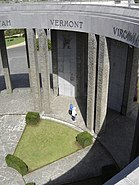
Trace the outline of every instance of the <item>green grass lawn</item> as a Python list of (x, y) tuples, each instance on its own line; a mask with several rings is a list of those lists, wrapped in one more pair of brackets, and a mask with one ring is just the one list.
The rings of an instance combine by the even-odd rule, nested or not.
[(9, 46), (21, 43), (25, 41), (25, 38), (23, 37), (13, 37), (9, 38), (6, 38), (6, 46)]
[(38, 125), (34, 126), (27, 125), (21, 138), (19, 143), (18, 144), (14, 154), (16, 156), (23, 160), (28, 166), (29, 167), (29, 171), (32, 171), (50, 163), (51, 163), (72, 153), (75, 152), (80, 149), (80, 148), (76, 142), (76, 137), (79, 132), (73, 129), (61, 124), (48, 120), (42, 120)]

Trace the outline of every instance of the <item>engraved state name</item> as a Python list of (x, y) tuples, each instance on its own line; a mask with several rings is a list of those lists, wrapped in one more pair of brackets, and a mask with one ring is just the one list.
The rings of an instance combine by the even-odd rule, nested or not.
[(56, 19), (58, 20), (50, 19), (50, 22), (52, 26), (61, 27), (67, 27), (74, 28), (78, 28), (82, 29), (83, 27), (83, 22), (81, 21), (77, 21), (67, 20), (63, 20), (59, 19), (61, 20)]
[(11, 20), (0, 20), (0, 27), (4, 27), (11, 26)]
[(115, 36), (120, 37), (120, 38), (125, 40), (131, 43), (132, 44), (139, 46), (139, 34), (133, 32), (123, 29), (115, 27), (113, 27), (113, 31)]

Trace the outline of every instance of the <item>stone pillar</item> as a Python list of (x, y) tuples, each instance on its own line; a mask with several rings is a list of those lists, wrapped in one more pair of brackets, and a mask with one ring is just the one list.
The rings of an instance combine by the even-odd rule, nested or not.
[(139, 49), (137, 48), (133, 48), (129, 47), (128, 50), (127, 63), (125, 79), (125, 83), (124, 94), (122, 105), (122, 114), (126, 115), (127, 114), (131, 112), (134, 107), (134, 101), (135, 91), (137, 87), (137, 75), (138, 71), (139, 55)]
[(84, 43), (83, 39), (84, 41), (83, 33), (77, 33), (76, 36), (76, 85), (77, 83), (76, 92), (76, 96), (79, 97), (83, 97), (85, 93), (84, 92), (84, 49), (83, 45)]
[[(84, 69), (84, 95), (86, 98), (86, 102), (87, 100), (87, 93), (88, 79), (88, 33), (85, 33), (84, 37), (84, 41), (83, 44), (84, 42), (83, 48), (84, 46), (84, 67), (83, 65)], [(86, 103), (86, 111), (87, 109), (87, 101)]]
[(27, 33), (26, 29), (24, 30), (25, 38), (26, 49), (27, 61), (28, 68), (29, 78), (30, 88), (32, 92), (32, 88), (31, 75), (30, 66), (29, 57), (28, 44)]
[(29, 58), (30, 64), (30, 68), (31, 84), (33, 85), (31, 85), (34, 102), (34, 107), (35, 111), (36, 111), (40, 112), (41, 110), (41, 105), (40, 88), (40, 82), (39, 78), (38, 61), (37, 54), (36, 43), (36, 39), (35, 30), (33, 29), (27, 29), (27, 36), (28, 46)]
[(138, 108), (138, 115), (137, 116), (135, 128), (133, 141), (132, 144), (132, 148), (130, 157), (130, 161), (134, 160), (135, 158), (139, 156), (139, 146), (138, 148), (139, 144), (139, 106)]
[(97, 133), (98, 134), (104, 124), (106, 116), (107, 110), (107, 104), (108, 94), (109, 76), (109, 61), (107, 40), (104, 36), (100, 36), (99, 39), (99, 45), (98, 62), (97, 87), (96, 108), (96, 112), (95, 129), (95, 133)]
[(93, 34), (89, 34), (88, 41), (88, 79), (87, 102), (87, 127), (91, 130), (89, 131), (93, 131), (94, 127), (94, 119), (95, 103), (95, 96), (96, 88), (95, 90), (96, 86), (96, 68), (97, 52), (97, 43), (96, 36)]
[(0, 47), (1, 55), (3, 70), (5, 81), (7, 93), (11, 93), (12, 92), (12, 88), (10, 76), (10, 71), (8, 61), (8, 57), (6, 47), (4, 32), (3, 30), (0, 30)]
[(46, 32), (44, 29), (39, 29), (38, 32), (39, 48), (39, 61), (41, 70), (42, 84), (42, 88), (43, 90), (42, 95), (43, 95), (42, 99), (43, 111), (46, 113), (50, 113), (50, 76), (49, 65), (48, 46), (48, 40)]
[(51, 34), (51, 30), (49, 29), (47, 29), (47, 35), (49, 44), (48, 48), (48, 52), (49, 64), (50, 78), (50, 98), (52, 96), (53, 82), (53, 73), (52, 58), (52, 43)]
[[(47, 34), (48, 42), (51, 42), (49, 43), (50, 45), (48, 48), (49, 64), (50, 74), (52, 74), (52, 47), (51, 34), (51, 30), (49, 29), (47, 29)], [(49, 49), (49, 47), (50, 47), (50, 48)]]
[(57, 46), (57, 32), (58, 31), (54, 30), (51, 32), (52, 34), (51, 33), (52, 37), (52, 57), (53, 71), (53, 88), (54, 94), (56, 97), (59, 93), (59, 89), (58, 91), (59, 88), (58, 81), (58, 60), (57, 51), (58, 53)]

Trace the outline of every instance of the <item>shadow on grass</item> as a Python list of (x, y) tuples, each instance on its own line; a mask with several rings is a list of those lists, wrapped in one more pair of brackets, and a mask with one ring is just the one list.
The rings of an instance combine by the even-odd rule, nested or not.
[[(98, 139), (95, 141), (93, 146), (92, 147), (80, 162), (67, 171), (59, 177), (44, 184), (42, 185), (67, 185), (100, 185), (106, 182), (107, 181), (116, 174), (130, 162), (130, 155), (132, 146), (133, 138), (134, 132), (135, 124), (133, 124), (133, 120), (121, 115), (116, 116), (118, 117), (114, 117), (114, 120), (107, 119), (110, 121), (106, 121), (105, 128), (102, 127), (102, 129), (98, 135)], [(63, 166), (67, 164), (63, 164), (62, 168), (64, 168), (65, 167)]]

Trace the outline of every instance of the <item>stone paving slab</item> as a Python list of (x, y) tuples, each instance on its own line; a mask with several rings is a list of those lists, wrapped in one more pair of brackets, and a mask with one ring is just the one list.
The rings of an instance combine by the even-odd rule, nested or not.
[[(75, 181), (94, 176), (101, 174), (101, 167), (105, 165), (112, 164), (114, 163), (113, 158), (106, 152), (109, 151), (113, 155), (116, 161), (119, 165), (123, 167), (128, 161), (131, 148), (132, 137), (134, 129), (135, 124), (132, 119), (135, 118), (135, 114), (131, 113), (132, 117), (128, 119), (113, 112), (111, 117), (109, 117), (105, 133), (103, 132), (98, 139), (103, 143), (104, 147), (96, 140), (93, 146), (88, 147), (49, 165), (24, 176), (26, 182), (34, 181), (38, 185), (51, 184), (55, 184), (60, 185), (67, 182)], [(6, 166), (4, 159), (8, 153), (13, 153), (18, 142), (22, 134), (23, 130), (25, 126), (25, 114), (27, 110), (32, 110), (33, 104), (30, 92), (25, 90), (16, 89), (13, 94), (9, 96), (9, 95), (3, 92), (0, 97), (1, 106), (0, 109), (0, 184), (5, 185), (19, 184), (20, 185), (24, 184), (21, 176), (14, 170)], [(80, 112), (81, 106), (77, 106), (77, 101), (73, 99), (61, 97), (52, 100), (51, 110), (51, 114), (49, 116), (65, 121), (72, 125), (81, 129), (86, 128), (84, 122), (83, 116)], [(69, 104), (72, 103), (77, 107), (77, 123), (72, 123), (70, 115), (68, 115)], [(15, 114), (13, 115), (6, 115), (6, 113), (11, 114)], [(117, 153), (117, 150), (122, 152)], [(22, 115), (15, 115), (20, 113)]]
[(9, 115), (11, 116), (6, 115), (4, 116), (0, 116), (0, 184), (5, 185), (24, 185), (24, 182), (21, 175), (15, 170), (7, 166), (5, 162), (5, 156), (8, 154), (13, 154), (14, 151), (21, 136), (25, 126), (25, 120), (24, 122), (25, 116), (19, 116)]
[(0, 99), (0, 115), (7, 114), (25, 114), (29, 111), (33, 111), (34, 109), (34, 104), (31, 92), (30, 93), (30, 88), (22, 88), (20, 89), (14, 89), (13, 93), (11, 94), (7, 94), (6, 90), (2, 91), (1, 90)]
[[(73, 124), (78, 127), (86, 130), (85, 122), (84, 118), (85, 116), (85, 103), (83, 100), (82, 102), (78, 100), (74, 99), (76, 98), (63, 96), (58, 96), (56, 97), (52, 97), (51, 110), (50, 116), (57, 119), (68, 122), (68, 123)], [(70, 104), (73, 104), (76, 108), (77, 115), (76, 120), (76, 122), (73, 122), (71, 119), (71, 115), (68, 114)]]
[[(25, 182), (30, 182), (34, 181), (38, 185), (42, 185), (48, 182), (50, 183), (48, 184), (61, 184), (67, 182), (74, 181), (78, 179), (86, 178), (100, 173), (100, 165), (110, 164), (114, 161), (110, 160), (106, 153), (97, 142), (96, 142), (93, 148), (91, 146), (79, 151), (78, 152), (64, 158), (49, 165), (45, 167), (35, 171), (23, 177), (27, 181)], [(24, 184), (23, 180), (20, 174), (13, 169), (8, 167), (7, 166), (5, 162), (5, 157), (8, 153), (13, 154), (17, 144), (21, 136), (25, 126), (25, 116), (19, 115), (7, 115), (3, 116), (0, 116), (0, 181), (5, 185), (20, 185)], [(101, 161), (99, 166), (98, 164), (98, 160)]]

